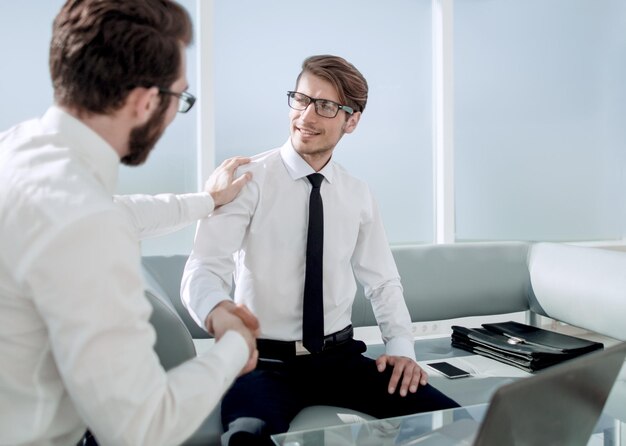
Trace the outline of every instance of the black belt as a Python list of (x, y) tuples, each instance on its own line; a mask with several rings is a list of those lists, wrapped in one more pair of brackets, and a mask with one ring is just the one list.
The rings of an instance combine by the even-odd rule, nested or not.
[[(296, 356), (307, 355), (312, 354), (302, 345), (302, 341), (284, 341), (264, 339), (257, 339), (256, 343), (260, 358), (278, 359), (282, 360), (292, 358)], [(332, 334), (325, 336), (322, 351), (326, 351), (346, 342), (353, 338), (353, 327), (350, 325), (345, 328)]]

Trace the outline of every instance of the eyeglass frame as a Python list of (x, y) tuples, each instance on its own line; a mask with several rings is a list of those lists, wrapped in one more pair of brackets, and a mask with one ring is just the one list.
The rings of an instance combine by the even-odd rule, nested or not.
[(196, 97), (190, 93), (186, 91), (179, 93), (163, 88), (158, 87), (159, 93), (171, 95), (177, 97), (179, 101), (177, 113), (186, 113), (192, 108), (196, 101)]
[[(294, 91), (287, 91), (288, 103), (289, 107), (295, 110), (302, 111), (306, 110), (311, 103), (313, 103), (316, 114), (322, 117), (326, 118), (331, 119), (335, 118), (338, 114), (340, 110), (342, 110), (350, 115), (354, 114), (354, 110), (351, 106), (343, 105), (331, 100), (320, 98), (313, 98), (307, 95), (300, 92)], [(334, 116), (327, 116), (323, 115), (318, 111), (317, 106), (318, 101), (321, 101), (334, 104), (338, 107), (336, 112)], [(309, 100), (309, 102), (304, 108), (300, 109), (296, 108), (291, 105), (291, 100), (295, 94), (303, 96)]]

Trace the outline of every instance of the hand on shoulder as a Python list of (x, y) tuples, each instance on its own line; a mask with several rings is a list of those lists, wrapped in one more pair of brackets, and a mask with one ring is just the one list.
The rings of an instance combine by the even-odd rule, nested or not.
[(247, 172), (235, 179), (235, 172), (237, 168), (250, 162), (250, 158), (244, 157), (234, 157), (226, 160), (213, 172), (205, 184), (205, 191), (211, 195), (214, 201), (215, 207), (228, 203), (236, 197), (244, 186), (252, 177), (251, 173)]

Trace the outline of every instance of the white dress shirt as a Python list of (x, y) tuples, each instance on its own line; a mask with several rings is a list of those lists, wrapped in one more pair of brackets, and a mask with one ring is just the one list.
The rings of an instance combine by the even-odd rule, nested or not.
[(57, 107), (51, 107), (42, 119), (28, 121), (0, 134), (0, 338), (0, 445), (75, 445), (88, 426), (102, 445), (146, 445), (179, 444), (193, 433), (218, 402), (246, 362), (249, 352), (243, 337), (233, 331), (226, 334), (210, 351), (165, 373), (153, 349), (156, 334), (148, 321), (152, 308), (143, 294), (138, 237), (159, 234), (195, 221), (213, 210), (213, 202), (209, 194), (116, 197), (113, 201), (120, 158), (112, 148), (92, 130)]
[[(302, 316), (309, 194), (312, 186), (306, 177), (315, 171), (296, 153), (289, 141), (281, 147), (253, 157), (252, 162), (238, 169), (238, 175), (250, 170), (254, 176), (234, 201), (217, 209), (211, 216), (199, 221), (194, 246), (183, 275), (181, 294), (184, 303), (197, 323), (202, 326), (207, 315), (216, 304), (229, 297), (233, 275), (236, 284), (234, 300), (247, 305), (259, 319), (263, 338), (278, 340), (301, 340)], [(356, 290), (355, 277), (364, 287), (366, 297), (370, 300), (381, 331), (387, 354), (415, 358), (408, 310), (404, 301), (400, 280), (374, 199), (366, 184), (350, 175), (339, 165), (331, 160), (320, 172), (325, 178), (321, 186), (324, 214), (323, 281), (324, 329), (326, 335), (339, 331), (351, 323), (351, 312)]]

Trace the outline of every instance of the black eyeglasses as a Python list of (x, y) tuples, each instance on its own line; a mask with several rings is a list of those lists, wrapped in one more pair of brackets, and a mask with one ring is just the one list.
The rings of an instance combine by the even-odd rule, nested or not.
[(196, 100), (195, 96), (185, 91), (178, 93), (163, 88), (159, 88), (159, 92), (162, 94), (168, 94), (176, 97), (179, 99), (178, 108), (178, 113), (187, 113), (191, 109), (194, 104)]
[(351, 115), (355, 112), (351, 107), (339, 104), (331, 100), (323, 99), (313, 98), (301, 93), (292, 91), (287, 91), (288, 101), (288, 105), (293, 109), (301, 111), (305, 110), (311, 103), (314, 103), (316, 113), (321, 116), (327, 118), (333, 118), (337, 116), (340, 109)]

